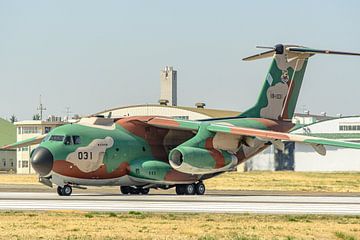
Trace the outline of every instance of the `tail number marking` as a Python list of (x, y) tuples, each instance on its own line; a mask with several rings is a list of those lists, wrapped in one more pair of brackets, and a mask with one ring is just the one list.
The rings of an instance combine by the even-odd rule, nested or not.
[(81, 160), (85, 160), (92, 159), (92, 154), (93, 156), (92, 152), (88, 152), (84, 151), (84, 152), (79, 151), (78, 154), (78, 159)]

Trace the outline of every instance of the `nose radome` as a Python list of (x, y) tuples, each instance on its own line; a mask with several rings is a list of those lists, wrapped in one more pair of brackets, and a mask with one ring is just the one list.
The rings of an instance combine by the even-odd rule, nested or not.
[(35, 171), (41, 176), (45, 176), (51, 172), (53, 165), (53, 156), (51, 152), (47, 149), (43, 147), (37, 147), (32, 154), (31, 159), (31, 164)]

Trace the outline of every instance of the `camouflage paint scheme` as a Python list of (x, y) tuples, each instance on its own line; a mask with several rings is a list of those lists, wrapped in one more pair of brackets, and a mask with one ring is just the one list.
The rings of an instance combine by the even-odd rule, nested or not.
[[(296, 141), (311, 144), (318, 153), (325, 154), (325, 149), (322, 145), (328, 145), (353, 148), (360, 148), (360, 144), (290, 134), (286, 133), (294, 126), (291, 122), (307, 64), (308, 58), (316, 53), (349, 54), (344, 53), (309, 49), (305, 47), (277, 45), (273, 50), (244, 59), (251, 60), (274, 56), (258, 99), (255, 105), (240, 115), (231, 118), (213, 119), (198, 121), (186, 121), (154, 116), (130, 117), (119, 119), (93, 118), (84, 118), (78, 123), (66, 125), (53, 129), (41, 143), (40, 147), (48, 149), (52, 154), (54, 159), (51, 171), (45, 176), (58, 186), (70, 185), (109, 185), (142, 186), (148, 185), (152, 187), (194, 183), (217, 175), (221, 173), (235, 169), (237, 165), (257, 154), (273, 143), (280, 150), (284, 141)], [(52, 141), (50, 136), (80, 136), (80, 142), (65, 145), (63, 141)], [(24, 145), (27, 141), (3, 147), (10, 148)], [(29, 145), (34, 139), (28, 141)]]

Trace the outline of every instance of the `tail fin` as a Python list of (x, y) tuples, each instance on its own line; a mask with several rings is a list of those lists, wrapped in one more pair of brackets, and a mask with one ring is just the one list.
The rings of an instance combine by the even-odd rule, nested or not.
[(245, 58), (242, 60), (254, 60), (274, 56), (269, 70), (265, 79), (265, 82), (258, 98), (257, 102), (254, 106), (242, 113), (239, 117), (246, 117), (265, 118), (279, 120), (289, 120), (293, 117), (308, 60), (308, 58), (318, 53), (327, 54), (355, 55), (360, 56), (360, 53), (353, 53), (323, 50), (312, 49), (304, 47), (291, 45), (282, 45), (280, 44), (275, 46), (272, 50)]

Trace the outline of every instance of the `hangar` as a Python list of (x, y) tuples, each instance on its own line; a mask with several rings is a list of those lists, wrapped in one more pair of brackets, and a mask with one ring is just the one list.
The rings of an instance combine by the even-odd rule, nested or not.
[(171, 117), (184, 120), (195, 120), (211, 118), (230, 117), (236, 116), (240, 112), (204, 108), (205, 104), (203, 103), (197, 103), (195, 107), (168, 106), (168, 105), (160, 103), (159, 105), (154, 104), (150, 105), (137, 105), (121, 107), (106, 110), (99, 112), (93, 115), (101, 115), (108, 116), (109, 114), (113, 117), (141, 116), (164, 116)]
[(240, 112), (212, 109), (205, 108), (205, 103), (196, 103), (194, 107), (185, 107), (177, 106), (177, 72), (172, 66), (167, 66), (162, 70), (160, 72), (160, 97), (159, 104), (154, 104), (136, 105), (120, 107), (104, 110), (92, 115), (99, 115), (115, 117), (140, 116), (165, 116), (185, 120), (195, 120), (211, 118), (230, 117), (236, 116)]

